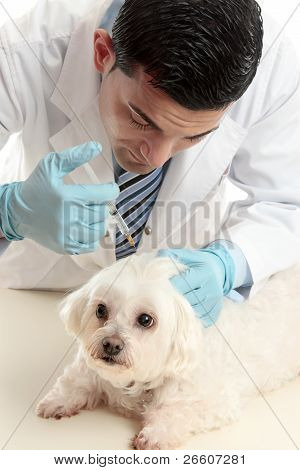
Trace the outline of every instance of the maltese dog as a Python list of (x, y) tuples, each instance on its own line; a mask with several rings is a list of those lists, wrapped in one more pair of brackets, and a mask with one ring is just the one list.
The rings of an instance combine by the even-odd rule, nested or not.
[(177, 292), (168, 278), (187, 268), (169, 259), (148, 254), (130, 256), (100, 271), (83, 286), (70, 294), (62, 301), (60, 313), (67, 330), (78, 341), (78, 350), (74, 362), (67, 367), (52, 389), (37, 406), (37, 414), (45, 419), (76, 415), (81, 409), (92, 409), (101, 405), (112, 407), (125, 416), (140, 419), (142, 430), (131, 440), (134, 449), (172, 449), (180, 447), (191, 435), (215, 429), (238, 419), (245, 404), (255, 395), (273, 390), (296, 376), (300, 371), (300, 297), (299, 293), (300, 265), (276, 274), (268, 282), (252, 299), (239, 304), (226, 299), (217, 323), (205, 329), (186, 299)]

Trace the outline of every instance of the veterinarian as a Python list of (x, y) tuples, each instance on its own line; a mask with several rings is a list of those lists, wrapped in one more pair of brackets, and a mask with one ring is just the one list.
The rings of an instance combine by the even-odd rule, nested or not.
[[(184, 275), (171, 278), (174, 285), (190, 302), (207, 327), (218, 318), (224, 295), (240, 301), (255, 293), (271, 275), (292, 265), (300, 258), (300, 72), (293, 47), (270, 18), (264, 14), (262, 24), (259, 6), (252, 0), (112, 0), (66, 1), (39, 1), (33, 10), (15, 23), (9, 20), (0, 30), (0, 104), (0, 135), (1, 149), (17, 133), (7, 160), (1, 160), (0, 221), (2, 253), (0, 257), (0, 287), (65, 290), (81, 285), (98, 270), (133, 252), (128, 243), (109, 218), (106, 201), (114, 201), (129, 227), (139, 253), (151, 251), (178, 259), (190, 268)], [(247, 198), (225, 205), (225, 191), (228, 181), (246, 193)]]

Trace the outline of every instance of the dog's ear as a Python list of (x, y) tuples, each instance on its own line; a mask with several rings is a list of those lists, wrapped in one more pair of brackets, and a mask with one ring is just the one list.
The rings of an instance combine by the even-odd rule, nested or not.
[(68, 295), (63, 300), (60, 305), (60, 317), (64, 323), (67, 332), (72, 335), (78, 336), (82, 327), (81, 322), (84, 312), (87, 306), (87, 297), (85, 294), (85, 285), (79, 289), (75, 291)]
[(172, 356), (175, 361), (173, 367), (175, 367), (176, 371), (181, 374), (193, 363), (195, 354), (200, 352), (202, 348), (202, 330), (196, 318), (193, 310), (189, 303), (179, 294), (174, 296), (176, 323), (175, 333), (172, 339)]

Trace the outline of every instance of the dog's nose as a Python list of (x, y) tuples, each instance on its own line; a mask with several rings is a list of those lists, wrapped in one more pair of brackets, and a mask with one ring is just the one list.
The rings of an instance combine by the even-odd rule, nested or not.
[(119, 336), (115, 335), (116, 336), (108, 337), (104, 338), (102, 342), (105, 353), (111, 356), (114, 356), (118, 354), (123, 350), (124, 344), (122, 340), (121, 340)]

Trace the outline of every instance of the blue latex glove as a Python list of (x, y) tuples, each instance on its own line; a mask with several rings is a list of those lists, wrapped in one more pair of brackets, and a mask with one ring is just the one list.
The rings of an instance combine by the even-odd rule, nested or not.
[(75, 147), (67, 149), (59, 153), (52, 152), (45, 156), (38, 164), (27, 180), (0, 186), (0, 228), (7, 240), (20, 240), (24, 238), (29, 238), (56, 252), (66, 254), (78, 254), (92, 252), (98, 248), (100, 239), (106, 232), (106, 219), (109, 214), (108, 208), (105, 202), (115, 200), (119, 193), (119, 187), (116, 183), (100, 184), (80, 184), (70, 185), (64, 184), (63, 177), (74, 169), (95, 157), (102, 151), (101, 145), (92, 141)]
[(202, 321), (205, 327), (211, 326), (217, 320), (223, 304), (223, 297), (232, 289), (235, 273), (235, 266), (232, 258), (227, 250), (216, 241), (207, 248), (198, 250), (180, 249), (167, 250), (169, 249), (158, 250), (157, 256), (168, 256), (174, 259), (174, 263), (178, 262), (187, 266), (187, 270), (170, 278), (172, 284), (188, 301), (191, 304), (197, 315)]

